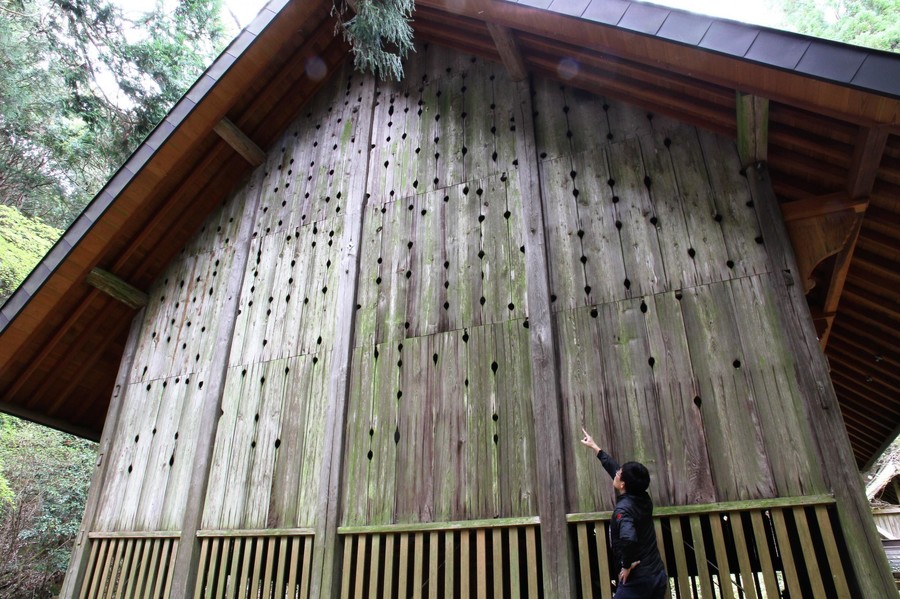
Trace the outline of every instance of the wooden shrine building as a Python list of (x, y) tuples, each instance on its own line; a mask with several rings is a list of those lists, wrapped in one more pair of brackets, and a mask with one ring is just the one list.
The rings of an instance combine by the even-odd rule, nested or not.
[(614, 494), (596, 459), (577, 443), (582, 425), (620, 459), (638, 459), (651, 469), (658, 538), (677, 597), (888, 597), (896, 594), (858, 472), (896, 435), (900, 412), (900, 56), (622, 0), (420, 0), (414, 18), (418, 46), (399, 84), (354, 73), (326, 0), (272, 1), (220, 56), (104, 188), (0, 312), (0, 409), (101, 441), (90, 496), (62, 597), (610, 597), (611, 578), (606, 531)]

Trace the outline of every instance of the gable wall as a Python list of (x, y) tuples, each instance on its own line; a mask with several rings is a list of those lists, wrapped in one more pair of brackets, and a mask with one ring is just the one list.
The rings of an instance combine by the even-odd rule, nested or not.
[[(289, 129), (248, 183), (218, 210), (152, 290), (129, 385), (95, 530), (179, 530), (191, 476), (198, 410), (208, 398), (200, 387), (216, 357), (215, 340), (225, 317), (226, 279), (236, 252), (249, 251), (242, 282), (209, 478), (202, 527), (207, 529), (315, 527), (336, 325), (340, 319), (354, 318), (341, 491), (340, 524), (353, 525), (537, 515), (536, 448), (525, 270), (527, 251), (546, 251), (560, 375), (567, 512), (610, 510), (613, 496), (599, 464), (577, 442), (583, 425), (618, 458), (643, 460), (652, 471), (654, 500), (664, 505), (821, 493), (791, 356), (780, 328), (763, 241), (732, 142), (687, 126), (541, 79), (532, 85), (537, 156), (517, 156), (517, 136), (530, 129), (513, 120), (518, 91), (502, 67), (432, 47), (413, 55), (403, 84), (377, 84), (348, 70), (339, 73)], [(539, 162), (547, 248), (526, 247), (518, 161)], [(352, 187), (349, 180), (364, 170), (367, 178), (360, 248), (340, 248)], [(337, 313), (338, 267), (347, 251), (360, 253), (355, 313)], [(239, 247), (237, 233), (243, 223), (253, 232), (246, 250)], [(355, 135), (371, 126), (371, 140)]]

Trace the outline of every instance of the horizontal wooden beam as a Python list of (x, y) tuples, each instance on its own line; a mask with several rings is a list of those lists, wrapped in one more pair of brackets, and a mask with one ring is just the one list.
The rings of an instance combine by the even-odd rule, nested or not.
[(845, 192), (837, 192), (832, 194), (804, 199), (780, 204), (782, 215), (786, 222), (818, 217), (845, 211), (851, 211), (858, 214), (866, 211), (868, 204), (868, 199), (853, 199)]
[(286, 536), (313, 536), (316, 531), (312, 528), (276, 528), (272, 529), (238, 529), (216, 530), (198, 530), (196, 536), (200, 538), (241, 537), (263, 537)]
[(134, 309), (138, 309), (147, 305), (148, 301), (148, 296), (146, 293), (124, 281), (115, 275), (99, 268), (94, 268), (88, 274), (86, 278), (86, 282), (93, 287), (115, 299)]
[(228, 118), (223, 118), (214, 128), (215, 132), (254, 167), (258, 166), (265, 161), (266, 155), (264, 151), (258, 146), (232, 122)]
[(396, 533), (457, 530), (487, 528), (496, 528), (530, 526), (536, 526), (540, 524), (540, 517), (520, 517), (518, 518), (497, 518), (480, 520), (400, 524), (368, 526), (352, 526), (338, 527), (338, 533), (342, 535), (355, 534), (390, 533)]
[(768, 99), (738, 91), (736, 95), (737, 145), (742, 166), (746, 167), (757, 162), (763, 162), (767, 160), (769, 108), (769, 103)]
[[(830, 495), (813, 495), (807, 496), (750, 500), (709, 504), (655, 507), (653, 511), (654, 517), (742, 511), (817, 505), (827, 505), (835, 503), (834, 497)], [(613, 512), (597, 512), (595, 513), (580, 513), (567, 515), (567, 522), (588, 522), (611, 519)]]
[(487, 22), (487, 27), (495, 44), (502, 61), (508, 72), (513, 82), (523, 81), (527, 77), (528, 73), (523, 60), (514, 36), (510, 29), (493, 23)]

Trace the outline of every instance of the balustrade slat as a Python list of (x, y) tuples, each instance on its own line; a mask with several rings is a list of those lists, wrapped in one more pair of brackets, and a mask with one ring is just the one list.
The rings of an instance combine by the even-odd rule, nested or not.
[(801, 507), (796, 507), (792, 509), (802, 550), (807, 573), (809, 577), (815, 597), (825, 597), (825, 591), (820, 568), (818, 566), (815, 549), (809, 528), (809, 523), (807, 519), (805, 509)]
[(709, 570), (709, 566), (705, 543), (703, 535), (701, 518), (697, 515), (689, 516), (690, 527), (692, 534), (692, 541), (697, 569), (699, 592), (701, 599), (714, 599), (715, 595), (712, 581)]
[(791, 597), (802, 597), (801, 591), (798, 578), (786, 523), (782, 509), (773, 509), (771, 512), (775, 526), (779, 552), (781, 556), (783, 570), (788, 589)]
[(669, 523), (672, 536), (673, 548), (675, 557), (677, 577), (676, 578), (680, 596), (688, 598), (692, 597), (690, 581), (688, 574), (686, 550), (686, 545), (684, 541), (680, 520), (677, 518), (672, 518)]
[(709, 518), (714, 542), (717, 568), (717, 576), (721, 595), (725, 599), (734, 599), (734, 595), (727, 552), (725, 544), (721, 518), (718, 514)]
[(823, 538), (828, 561), (832, 576), (833, 581), (839, 597), (842, 599), (850, 597), (850, 593), (835, 539), (829, 515), (825, 506), (816, 506), (815, 511), (818, 524)]
[(766, 594), (769, 597), (780, 597), (780, 591), (772, 563), (772, 558), (769, 550), (768, 537), (766, 533), (763, 515), (760, 511), (752, 511), (751, 518), (755, 542), (760, 560)]
[(740, 575), (741, 586), (745, 596), (749, 599), (757, 599), (754, 577), (744, 533), (743, 523), (740, 512), (731, 512), (729, 516), (737, 552)]
[(595, 522), (594, 527), (597, 550), (597, 558), (599, 566), (600, 590), (602, 599), (611, 599), (611, 587), (610, 583), (611, 579), (609, 568), (606, 527), (605, 522)]

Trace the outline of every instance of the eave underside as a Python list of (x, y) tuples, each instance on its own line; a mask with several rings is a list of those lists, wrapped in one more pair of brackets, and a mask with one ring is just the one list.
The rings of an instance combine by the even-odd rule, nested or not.
[[(332, 74), (348, 55), (346, 46), (333, 36), (334, 29), (326, 6), (302, 10), (302, 30), (279, 21), (299, 16), (283, 10), (268, 27), (284, 29), (277, 37), (267, 29), (224, 76), (230, 83), (211, 88), (175, 132), (180, 143), (165, 143), (134, 177), (40, 289), (2, 333), (4, 348), (0, 370), (1, 409), (84, 435), (98, 437), (134, 310), (88, 286), (83, 278), (96, 265), (145, 291), (197, 230), (210, 210), (250, 173), (252, 166), (211, 130), (225, 116), (261, 148), (267, 149), (322, 85), (305, 71), (309, 59), (318, 57)], [(879, 163), (837, 311), (831, 315), (826, 350), (847, 430), (859, 465), (867, 464), (896, 433), (900, 421), (900, 199), (900, 137), (896, 126), (897, 101), (893, 99), (895, 113)], [(493, 2), (503, 10), (486, 12), (486, 17), (512, 30), (524, 65), (531, 73), (642, 107), (650, 114), (661, 114), (733, 137), (737, 134), (735, 94), (744, 89), (715, 69), (689, 74), (638, 59), (632, 50), (597, 47), (606, 36), (630, 35), (659, 50), (687, 51), (684, 47), (581, 24), (572, 35), (588, 35), (590, 43), (576, 45), (541, 34), (565, 16), (551, 14), (544, 25), (532, 25), (533, 9)], [(846, 189), (859, 170), (854, 164), (861, 129), (873, 126), (871, 115), (855, 116), (849, 101), (844, 108), (826, 99), (820, 108), (789, 94), (797, 82), (776, 71), (771, 78), (759, 77), (757, 93), (781, 76), (785, 92), (769, 96), (768, 161), (776, 193), (783, 204), (827, 196)], [(503, 60), (484, 20), (443, 10), (423, 1), (415, 16), (416, 39), (453, 48), (493, 61)], [(820, 307), (814, 292), (810, 301), (814, 316)]]

